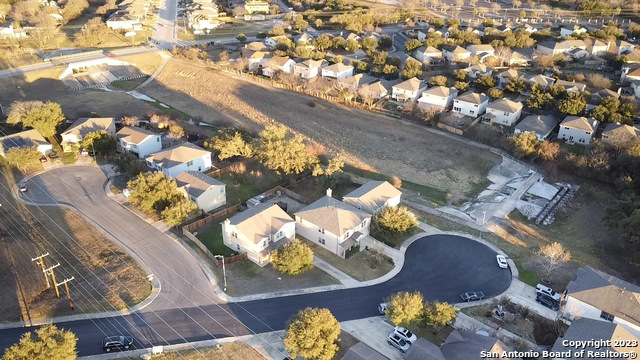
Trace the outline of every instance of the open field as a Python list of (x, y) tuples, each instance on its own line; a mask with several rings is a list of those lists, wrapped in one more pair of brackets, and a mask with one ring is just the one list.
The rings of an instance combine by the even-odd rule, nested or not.
[[(77, 214), (65, 208), (24, 206), (12, 197), (11, 190), (22, 175), (5, 168), (0, 181), (0, 200), (2, 204), (1, 218), (0, 269), (5, 276), (0, 277), (0, 283), (4, 290), (0, 296), (0, 321), (5, 322), (43, 318), (71, 314), (109, 311), (126, 308), (140, 302), (149, 296), (151, 287), (143, 270), (125, 253), (87, 223)], [(47, 267), (60, 263), (59, 267), (55, 269), (58, 282), (71, 277), (75, 278), (70, 284), (71, 295), (76, 306), (75, 310), (71, 310), (62, 287), (62, 297), (57, 298), (53, 289), (47, 290), (41, 267), (30, 259), (43, 253), (50, 253), (44, 260)]]
[(200, 65), (180, 60), (172, 60), (155, 82), (145, 87), (144, 93), (204, 121), (217, 125), (225, 124), (242, 127), (255, 131), (275, 122), (283, 123), (295, 131), (325, 146), (329, 151), (342, 154), (348, 163), (389, 175), (395, 175), (412, 182), (425, 185), (448, 192), (457, 191), (468, 192), (486, 176), (487, 165), (498, 161), (496, 155), (431, 132), (421, 126), (370, 113), (331, 104), (300, 94), (259, 85), (222, 72), (207, 69)]
[[(176, 352), (167, 352), (161, 355), (152, 357), (153, 359), (172, 360), (199, 360), (203, 359), (212, 360), (227, 360), (231, 359), (236, 360), (267, 360), (260, 353), (245, 343), (237, 342), (222, 345), (219, 349), (215, 347), (211, 347), (178, 351)], [(138, 357), (128, 357), (127, 360), (136, 360), (141, 359)]]
[(125, 115), (134, 115), (142, 117), (148, 112), (157, 110), (154, 107), (125, 93), (115, 92), (107, 92), (100, 90), (83, 90), (74, 92), (68, 89), (58, 78), (64, 69), (60, 68), (25, 74), (8, 78), (0, 79), (0, 99), (2, 106), (9, 106), (13, 101), (24, 100), (54, 101), (60, 104), (67, 118), (74, 119), (94, 113), (105, 117), (109, 116), (118, 117)]

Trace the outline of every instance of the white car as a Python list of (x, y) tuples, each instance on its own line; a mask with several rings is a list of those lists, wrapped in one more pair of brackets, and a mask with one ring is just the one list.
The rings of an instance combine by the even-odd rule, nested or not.
[(385, 315), (386, 314), (386, 310), (388, 306), (388, 303), (384, 302), (379, 304), (378, 310), (381, 315)]
[(417, 336), (414, 334), (409, 330), (403, 327), (397, 326), (394, 329), (394, 334), (396, 334), (400, 336), (406, 342), (410, 344), (412, 344), (417, 340)]
[(508, 264), (505, 256), (503, 255), (496, 255), (496, 259), (499, 266), (499, 267), (504, 269), (508, 268)]
[(537, 293), (546, 295), (556, 301), (560, 301), (562, 295), (556, 292), (552, 289), (542, 284), (537, 284), (536, 287), (536, 291)]
[(389, 335), (387, 340), (388, 344), (398, 349), (403, 353), (404, 353), (409, 350), (410, 344), (404, 340), (398, 335), (394, 332)]

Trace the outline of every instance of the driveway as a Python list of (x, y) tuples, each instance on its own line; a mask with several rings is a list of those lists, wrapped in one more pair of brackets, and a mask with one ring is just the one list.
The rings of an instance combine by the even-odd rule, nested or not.
[(42, 204), (54, 204), (61, 203), (70, 205), (100, 228), (118, 241), (119, 246), (124, 246), (124, 250), (135, 253), (146, 265), (160, 282), (161, 292), (147, 309), (154, 310), (163, 310), (209, 304), (219, 301), (213, 290), (211, 285), (196, 261), (184, 248), (162, 232), (147, 223), (107, 196), (103, 188), (108, 179), (99, 168), (91, 166), (71, 166), (51, 170), (26, 181), (29, 191), (21, 194), (24, 200)]

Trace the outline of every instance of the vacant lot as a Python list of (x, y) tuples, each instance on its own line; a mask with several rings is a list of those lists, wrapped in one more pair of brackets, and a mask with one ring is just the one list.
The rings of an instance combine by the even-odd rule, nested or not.
[(223, 73), (180, 60), (172, 60), (158, 78), (144, 89), (145, 93), (173, 107), (212, 124), (241, 126), (257, 132), (266, 125), (276, 122), (282, 123), (310, 139), (319, 142), (332, 152), (341, 153), (349, 163), (390, 175), (395, 175), (415, 183), (429, 185), (449, 192), (458, 191), (465, 193), (485, 177), (487, 165), (497, 161), (497, 156), (429, 131), (422, 126), (407, 123), (370, 113), (330, 104), (304, 95), (263, 86)]
[[(73, 212), (57, 207), (26, 207), (12, 197), (11, 190), (21, 175), (4, 168), (0, 181), (0, 199), (2, 206), (0, 213), (0, 270), (3, 275), (0, 280), (3, 290), (0, 296), (0, 322), (17, 321), (65, 315), (72, 313), (111, 311), (131, 306), (145, 299), (150, 294), (151, 288), (144, 272), (132, 259)], [(60, 263), (59, 267), (55, 269), (58, 282), (71, 277), (75, 278), (70, 284), (71, 295), (77, 308), (71, 311), (62, 286), (62, 296), (57, 299), (53, 289), (47, 290), (41, 267), (30, 259), (44, 253), (50, 253), (44, 260), (47, 267)]]
[[(154, 359), (171, 360), (199, 360), (203, 359), (214, 360), (227, 360), (231, 359), (238, 360), (261, 360), (266, 359), (261, 354), (250, 346), (244, 343), (231, 343), (222, 345), (219, 349), (215, 347), (185, 350), (174, 352), (167, 352), (162, 355), (155, 356)], [(139, 357), (128, 357), (129, 360), (140, 359)]]

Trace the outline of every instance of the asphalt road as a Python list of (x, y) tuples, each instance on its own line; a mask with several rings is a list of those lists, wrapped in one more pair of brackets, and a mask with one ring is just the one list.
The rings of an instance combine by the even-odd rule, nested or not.
[(172, 49), (177, 39), (176, 29), (177, 7), (177, 0), (162, 0), (162, 1), (159, 7), (158, 19), (154, 29), (154, 32), (152, 36), (152, 44), (162, 49), (168, 50)]

